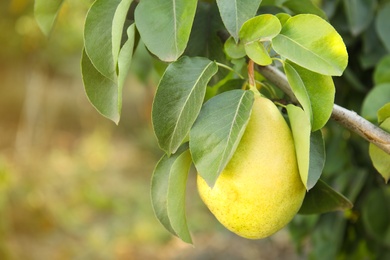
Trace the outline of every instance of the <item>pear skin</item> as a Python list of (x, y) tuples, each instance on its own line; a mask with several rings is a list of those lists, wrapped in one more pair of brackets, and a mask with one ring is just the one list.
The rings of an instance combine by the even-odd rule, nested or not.
[(291, 221), (301, 207), (306, 191), (299, 174), (292, 134), (285, 120), (273, 102), (257, 95), (254, 102), (250, 118), (244, 134), (234, 155), (220, 175), (212, 189), (198, 173), (197, 182), (198, 191), (202, 200), (217, 219), (229, 230), (243, 237), (250, 239), (259, 239), (267, 237), (280, 230)]

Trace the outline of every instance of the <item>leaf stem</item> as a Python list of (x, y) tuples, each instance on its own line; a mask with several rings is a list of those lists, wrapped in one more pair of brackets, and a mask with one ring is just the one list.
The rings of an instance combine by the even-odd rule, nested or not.
[(240, 79), (245, 79), (244, 77), (232, 68), (222, 63), (216, 62), (216, 63), (218, 66), (228, 70), (235, 73), (236, 75), (237, 73), (237, 77), (238, 75)]
[[(336, 104), (334, 104), (332, 113), (331, 118), (338, 123), (351, 131), (356, 133), (363, 138), (368, 141), (374, 144), (381, 149), (390, 155), (390, 134), (360, 116), (355, 112), (342, 107)], [(299, 103), (292, 90), (287, 80), (286, 75), (273, 66), (256, 66), (256, 69), (266, 78), (272, 83), (279, 88), (289, 96), (292, 102), (297, 104)]]

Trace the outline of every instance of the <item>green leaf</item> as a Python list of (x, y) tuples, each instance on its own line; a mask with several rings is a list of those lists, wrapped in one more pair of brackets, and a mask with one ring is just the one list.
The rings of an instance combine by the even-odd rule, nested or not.
[[(387, 183), (390, 178), (390, 154), (387, 153), (373, 144), (371, 143), (370, 142), (369, 149), (369, 154), (374, 166), (379, 173), (380, 173)], [(388, 132), (390, 132), (390, 118), (387, 118), (380, 126), (380, 127)]]
[(263, 14), (265, 15), (260, 15), (252, 18), (247, 21), (243, 24), (241, 29), (239, 33), (240, 40), (246, 43), (250, 43), (256, 41), (269, 41), (273, 38), (278, 35), (281, 30), (281, 24), (279, 20), (276, 16), (269, 14)]
[[(130, 6), (133, 0), (121, 0), (121, 1), (116, 9), (113, 19), (112, 24), (112, 51), (113, 63), (115, 67), (118, 62), (118, 58), (119, 58), (122, 40), (123, 30), (125, 25), (127, 14), (129, 11)], [(134, 46), (134, 33), (132, 33), (132, 38), (133, 44)], [(134, 30), (134, 28), (130, 30)]]
[(313, 3), (311, 0), (288, 0), (283, 3), (283, 5), (292, 11), (297, 14), (313, 14), (319, 16), (324, 19), (327, 19), (325, 12), (315, 5)]
[(245, 131), (246, 126), (249, 120), (254, 99), (254, 95), (252, 91), (236, 90), (225, 92), (212, 98), (204, 104), (198, 118), (190, 132), (190, 148), (194, 163), (198, 173), (211, 186), (213, 186), (220, 173), (228, 163), (233, 155)]
[(346, 67), (348, 62), (348, 56), (345, 45), (342, 38), (331, 25), (320, 17), (310, 14), (301, 14), (290, 18), (284, 25), (279, 35), (272, 39), (273, 49), (282, 56), (307, 69), (321, 74), (328, 75), (340, 76)]
[(284, 70), (288, 81), (294, 94), (306, 113), (310, 121), (310, 125), (312, 124), (313, 120), (313, 114), (310, 100), (305, 84), (302, 80), (302, 79), (298, 73), (294, 68), (290, 62), (286, 61), (283, 65), (284, 65)]
[(134, 47), (135, 37), (135, 24), (133, 24), (127, 28), (127, 40), (121, 49), (119, 54), (117, 64), (118, 62), (118, 102), (120, 102), (121, 103), (117, 105), (120, 107), (122, 106), (122, 89), (131, 64)]
[(312, 132), (322, 128), (326, 124), (330, 117), (333, 109), (335, 93), (335, 87), (331, 76), (322, 75), (311, 71), (304, 68), (296, 64), (287, 61), (295, 70), (299, 76), (306, 90), (310, 100), (311, 107), (311, 111), (313, 115), (312, 128)]
[(377, 0), (343, 0), (344, 5), (344, 9), (347, 17), (351, 33), (355, 36), (359, 34), (365, 30), (370, 24), (374, 17), (375, 10), (377, 5)]
[(84, 37), (85, 51), (95, 68), (105, 77), (116, 83), (116, 66), (113, 55), (113, 34), (112, 30), (114, 26), (113, 21), (117, 8), (121, 1), (119, 0), (96, 0), (90, 8), (87, 15), (84, 30)]
[(218, 7), (223, 21), (228, 32), (232, 35), (236, 42), (238, 42), (238, 36), (240, 29), (244, 22), (253, 17), (256, 13), (260, 5), (261, 0), (217, 0)]
[(259, 42), (255, 41), (257, 42), (253, 42), (245, 44), (245, 51), (248, 57), (256, 63), (262, 66), (266, 66), (271, 64), (272, 60), (264, 46), (263, 43)]
[(87, 96), (91, 104), (96, 108), (99, 113), (118, 124), (120, 118), (121, 102), (119, 98), (118, 86), (112, 81), (101, 74), (93, 65), (91, 61), (88, 56), (84, 49), (81, 62), (83, 81), (84, 85)]
[(341, 211), (349, 209), (353, 207), (353, 204), (344, 196), (333, 189), (323, 181), (320, 179), (317, 183), (306, 195), (303, 203), (298, 213), (301, 214), (320, 214), (328, 212), (340, 210)]
[(390, 102), (386, 104), (378, 110), (377, 114), (378, 118), (378, 123), (382, 123), (385, 120), (390, 117)]
[(224, 49), (226, 54), (233, 59), (238, 59), (242, 58), (246, 56), (245, 47), (243, 43), (242, 42), (236, 43), (233, 37), (229, 37), (226, 41), (224, 45)]
[(310, 136), (310, 145), (309, 170), (307, 186), (309, 190), (310, 189), (315, 186), (321, 175), (325, 165), (325, 156), (326, 158), (325, 149), (325, 145), (323, 137), (321, 130), (317, 130), (319, 131), (312, 132)]
[(374, 238), (377, 243), (386, 245), (390, 247), (390, 224), (389, 220), (390, 214), (390, 190), (388, 186), (382, 188), (378, 188), (370, 193), (363, 202), (362, 209), (362, 218), (364, 226), (367, 232)]
[(385, 83), (374, 87), (366, 96), (363, 102), (362, 106), (361, 115), (366, 118), (366, 119), (371, 121), (375, 121), (377, 117), (377, 111), (387, 103), (389, 102), (390, 98), (390, 83)]
[(297, 159), (298, 166), (301, 179), (303, 183), (307, 190), (309, 190), (308, 183), (309, 170), (310, 158), (310, 136), (311, 128), (309, 119), (306, 113), (299, 107), (289, 104), (291, 105), (287, 105), (287, 109), (291, 127), (294, 141)]
[(52, 29), (55, 20), (63, 2), (63, 0), (35, 0), (34, 3), (34, 15), (39, 27), (47, 37), (50, 33)]
[(197, 4), (197, 0), (142, 0), (135, 9), (135, 23), (142, 39), (147, 48), (161, 60), (170, 62), (178, 59), (184, 51), (191, 33), (191, 29), (195, 15)]
[(298, 166), (301, 179), (307, 190), (309, 190), (316, 184), (322, 173), (325, 162), (325, 150), (324, 143), (321, 131), (311, 132), (309, 120), (307, 114), (299, 107), (289, 104), (287, 108), (295, 146)]
[(390, 23), (389, 19), (390, 13), (390, 3), (389, 3), (384, 6), (384, 7), (379, 9), (378, 14), (376, 20), (376, 29), (380, 39), (385, 46), (388, 52), (390, 52)]
[(206, 90), (207, 84), (211, 78), (218, 70), (216, 63), (205, 58), (197, 57), (192, 58), (184, 56), (177, 61), (168, 66), (158, 86), (156, 94), (153, 102), (152, 115), (152, 120), (153, 126), (160, 148), (168, 154), (174, 153), (180, 145), (189, 132), (198, 115), (202, 105)]
[(291, 15), (286, 13), (279, 13), (275, 15), (279, 20), (281, 24), (281, 26), (285, 26), (284, 25), (287, 21), (288, 20), (291, 18)]
[(375, 68), (374, 73), (374, 81), (375, 85), (378, 85), (384, 83), (390, 83), (390, 72), (389, 74), (390, 68), (390, 55), (386, 55), (388, 56), (383, 57), (380, 61)]
[(188, 149), (188, 145), (183, 145), (178, 151), (177, 153), (169, 157), (165, 154), (157, 164), (154, 170), (151, 183), (151, 193), (152, 205), (156, 216), (163, 226), (169, 231), (180, 238), (185, 242), (192, 243), (192, 239), (187, 226), (185, 210), (185, 205), (186, 185), (189, 169), (191, 165), (191, 157)]

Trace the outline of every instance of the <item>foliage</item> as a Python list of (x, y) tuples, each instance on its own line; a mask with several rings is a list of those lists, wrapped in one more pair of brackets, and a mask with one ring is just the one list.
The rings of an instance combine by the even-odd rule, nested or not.
[[(150, 63), (161, 76), (153, 104), (152, 123), (159, 144), (165, 154), (156, 166), (152, 180), (152, 199), (157, 217), (170, 232), (187, 242), (191, 242), (183, 209), (185, 193), (187, 173), (192, 160), (200, 175), (212, 185), (233, 154), (245, 128), (251, 109), (252, 93), (258, 91), (287, 109), (286, 115), (293, 132), (301, 178), (308, 191), (301, 213), (322, 213), (342, 209), (346, 213), (326, 213), (315, 218), (300, 216), (291, 225), (291, 232), (299, 250), (307, 234), (312, 234), (313, 249), (311, 254), (315, 259), (356, 256), (361, 258), (373, 255), (386, 259), (390, 229), (387, 222), (372, 220), (373, 212), (377, 212), (386, 220), (390, 215), (389, 209), (377, 205), (389, 201), (388, 186), (375, 174), (368, 155), (368, 144), (359, 140), (352, 134), (328, 121), (331, 116), (334, 102), (357, 111), (374, 123), (377, 118), (384, 129), (388, 129), (389, 105), (388, 53), (390, 44), (389, 29), (390, 4), (386, 1), (347, 0), (333, 1), (270, 0), (258, 1), (202, 1), (188, 0), (165, 1), (161, 0), (123, 1), (95, 0), (87, 14), (84, 31), (84, 50), (82, 60), (82, 72), (87, 96), (94, 107), (104, 116), (118, 124), (120, 118), (123, 84), (133, 56), (133, 66), (142, 61), (135, 54), (145, 46), (155, 61)], [(297, 101), (282, 93), (254, 69), (266, 65), (279, 66), (284, 72)], [(370, 153), (374, 166), (385, 179), (389, 178), (388, 155), (370, 144)], [(61, 5), (38, 13), (40, 1), (36, 1), (36, 17), (46, 33)], [(335, 235), (328, 232), (337, 227), (337, 239), (322, 241), (320, 237)], [(331, 184), (346, 196), (339, 194), (324, 182)], [(222, 135), (212, 134), (218, 130)], [(377, 239), (373, 243), (370, 237)]]

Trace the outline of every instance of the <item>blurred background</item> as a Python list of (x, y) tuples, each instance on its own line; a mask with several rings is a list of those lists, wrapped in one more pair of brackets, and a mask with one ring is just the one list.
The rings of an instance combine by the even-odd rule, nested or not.
[(130, 75), (124, 90), (124, 101), (121, 121), (118, 126), (99, 115), (89, 103), (84, 92), (79, 62), (83, 43), (82, 37), (85, 15), (92, 1), (86, 0), (67, 0), (62, 8), (53, 32), (49, 38), (44, 37), (34, 20), (33, 11), (33, 0), (1, 0), (0, 5), (0, 219), (0, 259), (299, 259), (285, 229), (268, 239), (253, 241), (240, 238), (225, 230), (211, 215), (201, 202), (196, 192), (194, 174), (190, 174), (188, 186), (187, 215), (195, 246), (188, 245), (170, 235), (158, 222), (151, 207), (149, 192), (149, 182), (155, 164), (161, 155), (151, 129), (150, 118), (151, 104), (157, 79), (150, 70), (150, 60), (142, 62), (142, 49), (137, 64), (132, 68), (145, 72), (143, 78)]

